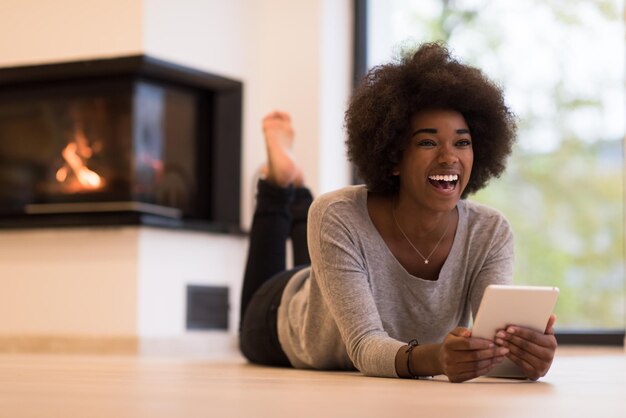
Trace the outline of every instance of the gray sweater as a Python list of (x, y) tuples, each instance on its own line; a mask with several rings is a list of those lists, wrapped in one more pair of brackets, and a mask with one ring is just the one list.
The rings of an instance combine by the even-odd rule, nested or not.
[(278, 313), (278, 335), (281, 346), (294, 367), (305, 368), (351, 370), (355, 368), (369, 376), (396, 377), (395, 358), (397, 351), (411, 339), (417, 338), (420, 344), (440, 343), (451, 330), (458, 326), (466, 327), (477, 310), (485, 287), (491, 283), (511, 284), (514, 255), (513, 235), (508, 223), (500, 213), (483, 205), (463, 200), (458, 203), (459, 221), (451, 250), (437, 281), (429, 281), (410, 275), (392, 254), (370, 219), (367, 208), (367, 189), (363, 186), (352, 186), (318, 197), (310, 208), (308, 226), (308, 242), (312, 265), (296, 274), (286, 286)]

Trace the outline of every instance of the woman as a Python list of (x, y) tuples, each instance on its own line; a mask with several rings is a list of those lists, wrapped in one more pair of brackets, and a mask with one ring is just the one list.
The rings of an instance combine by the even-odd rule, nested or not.
[[(308, 253), (304, 227), (311, 195), (303, 185), (302, 175), (290, 153), (294, 133), (287, 113), (271, 112), (263, 121), (268, 155), (267, 177), (259, 182), (242, 298), (241, 350), (249, 360), (260, 364), (322, 369), (356, 369), (371, 376), (412, 377), (446, 374), (451, 382), (460, 382), (486, 374), (506, 357), (519, 365), (530, 379), (538, 379), (549, 370), (556, 348), (552, 316), (544, 334), (515, 326), (499, 332), (495, 343), (472, 337), (467, 325), (475, 314), (486, 285), (511, 282), (514, 253), (512, 231), (503, 216), (495, 210), (463, 199), (483, 187), (493, 177), (501, 174), (515, 138), (515, 123), (499, 89), (477, 69), (457, 62), (441, 44), (426, 44), (398, 62), (374, 68), (355, 92), (346, 114), (348, 154), (366, 185), (348, 187), (317, 198), (310, 208), (308, 218)], [(293, 239), (295, 269), (285, 272), (285, 240)]]

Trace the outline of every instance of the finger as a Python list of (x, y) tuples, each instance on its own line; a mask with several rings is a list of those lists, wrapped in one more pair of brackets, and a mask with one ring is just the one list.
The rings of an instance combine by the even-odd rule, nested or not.
[(513, 326), (509, 326), (505, 331), (499, 331), (496, 335), (496, 337), (510, 341), (523, 348), (526, 348), (525, 345), (529, 345), (528, 349), (530, 349), (532, 345), (548, 348), (556, 348), (556, 340), (552, 334), (543, 334), (539, 332), (525, 328)]
[[(482, 349), (490, 347), (491, 341), (474, 338), (471, 338), (471, 332), (468, 328), (458, 327), (451, 331), (446, 339), (446, 345), (451, 349), (457, 350), (478, 349)], [(484, 341), (481, 343), (478, 341)]]
[(490, 367), (486, 367), (471, 371), (463, 372), (456, 374), (448, 375), (450, 382), (454, 383), (458, 383), (473, 379), (482, 376), (486, 374), (491, 370), (492, 366), (488, 366)]
[(491, 349), (495, 347), (495, 344), (492, 342), (487, 340), (467, 338), (459, 339), (456, 337), (450, 339), (448, 345), (448, 349), (456, 351), (473, 351)]
[(473, 338), (468, 336), (472, 334), (469, 330), (465, 329), (466, 332), (457, 331), (457, 328), (451, 332), (449, 337), (447, 339), (447, 345), (449, 349), (456, 350), (478, 350), (490, 348), (494, 347), (495, 345), (492, 341), (479, 338)]
[(554, 334), (554, 330), (553, 327), (556, 321), (556, 316), (555, 314), (551, 314), (547, 325), (544, 333), (549, 335), (553, 335)]
[(534, 367), (529, 363), (520, 357), (515, 354), (511, 353), (506, 357), (519, 367), (521, 368), (525, 375), (529, 378), (533, 380), (537, 380), (542, 374)]
[(531, 343), (526, 340), (511, 335), (506, 341), (501, 341), (503, 347), (509, 348), (510, 352), (524, 359), (538, 368), (547, 363), (551, 362), (554, 356), (555, 348), (544, 347)]
[(540, 367), (543, 362), (542, 357), (538, 356), (531, 352), (515, 344), (512, 343), (507, 345), (511, 354), (508, 356), (513, 355), (522, 360), (526, 363), (532, 368), (536, 368)]
[(554, 355), (554, 350), (543, 348), (537, 351), (532, 351), (526, 350), (514, 344), (509, 344), (507, 345), (510, 350), (509, 358), (514, 357), (525, 363), (524, 369), (527, 376), (537, 378), (544, 375), (546, 371), (550, 368)]
[(451, 334), (458, 337), (469, 337), (471, 336), (471, 332), (469, 329), (461, 327), (457, 327), (451, 331), (450, 334)]
[(509, 348), (497, 347), (496, 349), (492, 349), (476, 351), (449, 351), (446, 356), (446, 365), (445, 369), (446, 375), (451, 376), (467, 373), (472, 373), (478, 370), (488, 368), (500, 363), (504, 360), (504, 355), (509, 354)]
[(497, 347), (493, 347), (488, 349), (480, 350), (473, 350), (459, 351), (455, 353), (457, 363), (477, 363), (486, 360), (490, 361), (495, 358), (502, 357), (509, 353), (510, 349), (506, 347)]
[(499, 356), (497, 357), (492, 357), (487, 359), (474, 361), (470, 362), (459, 362), (449, 369), (458, 373), (470, 373), (478, 370), (487, 369), (492, 367), (500, 363), (504, 360), (504, 356)]

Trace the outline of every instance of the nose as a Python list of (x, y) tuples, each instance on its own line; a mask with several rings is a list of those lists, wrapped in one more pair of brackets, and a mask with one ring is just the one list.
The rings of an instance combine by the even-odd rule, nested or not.
[(459, 161), (459, 159), (456, 153), (456, 149), (452, 146), (448, 144), (443, 144), (440, 148), (438, 156), (438, 162), (443, 165), (452, 165)]

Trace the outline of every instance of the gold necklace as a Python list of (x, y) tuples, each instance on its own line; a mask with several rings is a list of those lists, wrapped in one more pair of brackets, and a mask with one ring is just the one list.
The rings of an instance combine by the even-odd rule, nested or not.
[(424, 260), (424, 264), (428, 264), (430, 258), (436, 250), (446, 235), (448, 231), (449, 227), (451, 223), (452, 217), (449, 219), (443, 234), (427, 257), (424, 257), (420, 251), (414, 245), (400, 226), (395, 214), (395, 204), (396, 203), (392, 202), (392, 216), (397, 227), (406, 240), (419, 256)]

